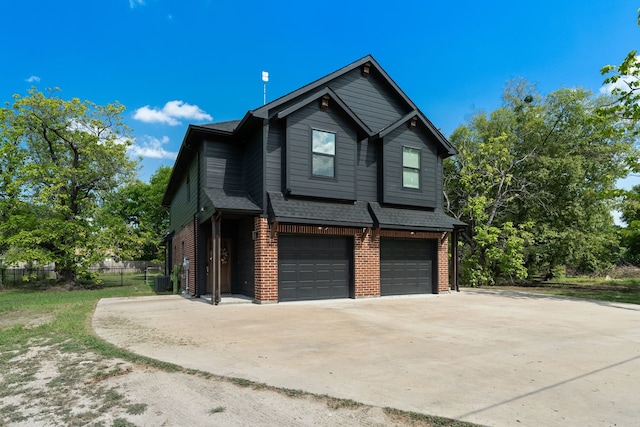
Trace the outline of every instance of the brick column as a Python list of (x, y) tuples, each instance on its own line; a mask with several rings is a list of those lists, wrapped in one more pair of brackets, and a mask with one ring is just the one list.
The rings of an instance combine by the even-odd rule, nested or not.
[[(175, 247), (171, 268), (172, 270), (174, 265), (183, 263), (183, 257), (189, 257), (190, 261), (190, 267), (188, 281), (188, 291), (191, 295), (196, 293), (196, 272), (194, 267), (195, 253), (194, 221), (191, 221), (174, 235), (172, 243)], [(184, 287), (187, 281), (186, 272), (183, 268), (181, 275), (181, 286)]]
[(373, 236), (373, 230), (369, 229), (367, 233), (364, 237), (359, 233), (354, 234), (354, 253), (355, 263), (354, 267), (355, 273), (355, 298), (380, 296), (380, 236)]
[(439, 236), (438, 245), (438, 290), (440, 293), (445, 292), (449, 292), (450, 288), (449, 277), (449, 253), (448, 249), (449, 239), (447, 233), (443, 233)]
[(278, 250), (277, 233), (271, 238), (267, 218), (256, 217), (254, 221), (254, 229), (257, 233), (257, 237), (254, 243), (255, 255), (254, 284), (255, 284), (254, 297), (255, 302), (262, 303), (273, 303), (278, 301)]

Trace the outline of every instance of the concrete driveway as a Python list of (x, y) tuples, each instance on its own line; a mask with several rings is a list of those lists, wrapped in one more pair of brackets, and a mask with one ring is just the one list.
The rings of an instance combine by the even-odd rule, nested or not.
[(278, 386), (351, 399), (381, 407), (391, 407), (496, 426), (526, 425), (601, 426), (628, 426), (640, 423), (640, 306), (575, 300), (523, 293), (467, 290), (456, 294), (256, 305), (210, 305), (176, 296), (100, 300), (92, 322), (97, 334), (111, 343), (149, 357), (221, 375), (239, 377)]

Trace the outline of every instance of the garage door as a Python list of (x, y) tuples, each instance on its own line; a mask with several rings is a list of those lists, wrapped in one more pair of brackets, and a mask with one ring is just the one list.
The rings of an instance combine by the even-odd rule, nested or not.
[(398, 295), (430, 293), (434, 292), (434, 278), (436, 271), (436, 241), (431, 239), (427, 240), (421, 239), (400, 239), (382, 238), (380, 250), (380, 265), (381, 295)]
[(343, 298), (350, 297), (353, 248), (352, 238), (340, 236), (305, 236), (280, 234), (278, 238), (279, 276), (279, 301), (286, 301)]

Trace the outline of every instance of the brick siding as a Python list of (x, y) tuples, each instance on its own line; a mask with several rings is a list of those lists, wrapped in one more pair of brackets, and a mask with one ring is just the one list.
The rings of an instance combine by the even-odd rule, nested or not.
[(255, 243), (255, 301), (261, 303), (278, 302), (278, 233), (317, 235), (327, 235), (352, 236), (354, 240), (354, 282), (356, 298), (380, 296), (380, 237), (412, 238), (421, 239), (437, 239), (438, 272), (437, 285), (439, 292), (447, 292), (449, 288), (448, 233), (413, 232), (407, 231), (382, 230), (342, 227), (325, 227), (285, 224), (271, 225), (278, 228), (273, 233), (266, 218), (255, 218), (255, 229), (257, 236)]
[(255, 301), (261, 303), (269, 303), (278, 301), (278, 241), (276, 232), (271, 238), (270, 226), (267, 218), (256, 217), (254, 221), (254, 228), (257, 233), (257, 237), (254, 243), (255, 262), (254, 273), (254, 285), (255, 283), (254, 297)]
[(380, 296), (380, 238), (370, 229), (366, 229), (364, 233), (359, 232), (354, 235), (354, 259), (355, 281), (355, 298), (362, 297)]
[[(196, 263), (194, 231), (194, 222), (192, 221), (176, 233), (172, 239), (173, 251), (173, 259), (170, 267), (172, 271), (175, 264), (182, 264), (184, 257), (189, 257), (190, 263), (190, 268), (188, 272), (188, 291), (191, 295), (196, 294), (196, 273), (195, 269)], [(181, 286), (184, 288), (186, 281), (186, 271), (183, 269), (181, 276)]]

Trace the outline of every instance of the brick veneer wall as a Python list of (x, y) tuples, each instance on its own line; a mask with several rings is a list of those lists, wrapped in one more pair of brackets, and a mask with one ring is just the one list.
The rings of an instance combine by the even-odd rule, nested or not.
[(254, 243), (255, 262), (254, 269), (254, 298), (256, 302), (263, 303), (278, 302), (278, 242), (276, 233), (271, 238), (270, 227), (267, 218), (256, 217), (254, 221), (254, 228), (257, 233), (257, 237)]
[(354, 236), (354, 281), (356, 298), (380, 296), (380, 237), (414, 238), (423, 239), (437, 239), (438, 253), (438, 292), (445, 292), (449, 290), (448, 240), (446, 233), (435, 233), (383, 230), (379, 232), (369, 229), (341, 227), (325, 227), (284, 224), (277, 224), (276, 233), (272, 233), (267, 218), (255, 218), (255, 229), (257, 236), (255, 243), (255, 301), (261, 303), (278, 302), (278, 233), (304, 234), (311, 235), (333, 235)]
[[(185, 256), (189, 257), (190, 263), (188, 286), (188, 291), (191, 295), (196, 293), (196, 286), (195, 255), (194, 223), (192, 221), (176, 233), (173, 238), (172, 243), (174, 247), (172, 263), (170, 268), (173, 270), (173, 266), (177, 264), (182, 264)], [(181, 286), (185, 286), (186, 273), (183, 269), (181, 276)]]
[(380, 296), (380, 238), (370, 229), (366, 229), (365, 233), (359, 232), (354, 235), (354, 248), (355, 292), (355, 297), (365, 297)]

